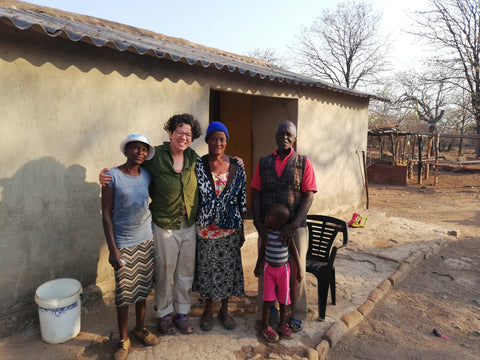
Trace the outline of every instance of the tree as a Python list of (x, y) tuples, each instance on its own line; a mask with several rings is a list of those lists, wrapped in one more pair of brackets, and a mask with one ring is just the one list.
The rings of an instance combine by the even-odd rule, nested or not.
[[(429, 44), (434, 46), (441, 65), (455, 72), (455, 76), (451, 78), (452, 82), (463, 88), (469, 94), (470, 104), (475, 120), (475, 133), (480, 136), (480, 17), (480, 0), (430, 0), (430, 6), (428, 10), (415, 12), (413, 19), (420, 29), (412, 32), (425, 40)], [(476, 142), (476, 155), (480, 158), (480, 141)]]
[(274, 66), (279, 67), (283, 67), (283, 61), (281, 58), (274, 49), (267, 48), (267, 49), (256, 48), (250, 51), (246, 54), (250, 57), (266, 61), (267, 62)]
[(369, 106), (369, 128), (371, 129), (394, 128), (398, 130), (409, 131), (417, 131), (418, 127), (414, 123), (419, 123), (419, 119), (411, 108), (407, 108), (397, 101), (401, 94), (399, 91), (401, 90), (396, 76), (393, 77), (385, 78), (380, 85), (376, 87), (375, 92), (379, 97), (390, 99), (390, 102), (378, 101), (370, 101)]
[(294, 65), (303, 73), (308, 76), (328, 81), (338, 85), (353, 89), (362, 84), (367, 84), (375, 79), (376, 75), (385, 70), (388, 64), (386, 53), (388, 49), (385, 38), (380, 36), (377, 28), (381, 17), (378, 13), (373, 11), (371, 6), (362, 2), (353, 1), (338, 4), (335, 11), (326, 10), (319, 16), (309, 28), (303, 27), (301, 31), (297, 36), (297, 43), (289, 48), (294, 54)]
[(448, 97), (452, 90), (452, 87), (448, 80), (449, 76), (443, 74), (441, 70), (434, 67), (430, 67), (421, 74), (413, 70), (407, 71), (399, 76), (403, 91), (402, 95), (395, 101), (403, 106), (414, 110), (420, 120), (428, 123), (429, 127), (428, 131), (431, 133), (437, 133), (437, 125), (442, 119), (448, 106)]
[[(455, 119), (450, 126), (454, 131), (456, 133), (462, 135), (474, 124), (474, 120), (470, 105), (469, 99), (464, 90), (462, 93), (457, 93), (452, 102), (454, 106), (452, 110), (451, 117)], [(463, 144), (463, 138), (460, 138), (459, 145), (458, 156), (462, 156)]]

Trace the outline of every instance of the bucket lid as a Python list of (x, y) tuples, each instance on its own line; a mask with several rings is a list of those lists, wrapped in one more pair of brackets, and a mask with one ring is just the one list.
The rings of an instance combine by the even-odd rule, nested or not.
[(63, 278), (51, 280), (39, 286), (36, 291), (35, 296), (35, 302), (40, 306), (48, 308), (54, 308), (60, 306), (64, 306), (68, 305), (76, 300), (82, 291), (81, 283), (77, 279)]

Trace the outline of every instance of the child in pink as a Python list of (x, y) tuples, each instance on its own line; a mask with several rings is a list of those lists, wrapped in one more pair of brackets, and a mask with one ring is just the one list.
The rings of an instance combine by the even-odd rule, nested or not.
[[(280, 308), (280, 318), (278, 331), (285, 339), (291, 339), (295, 337), (286, 321), (286, 314), (288, 307), (291, 303), (290, 292), (290, 279), (291, 271), (297, 274), (297, 281), (301, 281), (301, 275), (298, 270), (298, 253), (293, 240), (284, 241), (279, 237), (283, 223), (287, 222), (290, 216), (290, 212), (287, 206), (280, 204), (276, 204), (267, 211), (264, 221), (264, 226), (268, 230), (266, 243), (263, 239), (259, 249), (257, 263), (254, 272), (255, 276), (259, 277), (263, 269), (264, 279), (262, 333), (269, 342), (276, 342), (279, 338), (277, 333), (269, 324), (270, 308), (276, 304), (274, 303), (278, 300)], [(291, 269), (290, 264), (296, 268)]]

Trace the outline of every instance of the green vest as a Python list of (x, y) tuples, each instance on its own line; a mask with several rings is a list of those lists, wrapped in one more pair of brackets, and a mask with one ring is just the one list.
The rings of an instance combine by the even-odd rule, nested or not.
[(164, 144), (155, 147), (155, 156), (150, 160), (143, 163), (143, 167), (151, 173), (152, 177), (150, 188), (150, 196), (152, 200), (149, 207), (151, 211), (153, 222), (158, 226), (165, 230), (180, 230), (183, 213), (185, 208), (188, 221), (188, 226), (192, 226), (195, 222), (198, 209), (198, 197), (197, 182), (195, 174), (195, 167), (198, 156), (196, 152), (191, 148), (187, 148), (184, 152), (184, 166), (181, 173), (176, 173), (173, 168), (173, 159), (170, 152), (169, 142), (164, 142)]

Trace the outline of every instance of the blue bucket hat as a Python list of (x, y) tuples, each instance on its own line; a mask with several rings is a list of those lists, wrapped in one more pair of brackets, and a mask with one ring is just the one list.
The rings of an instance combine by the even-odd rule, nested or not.
[(215, 121), (211, 121), (208, 127), (205, 138), (205, 142), (208, 142), (208, 140), (212, 133), (216, 131), (221, 131), (225, 133), (226, 135), (227, 141), (228, 143), (229, 138), (229, 134), (227, 129), (225, 125), (223, 123)]

